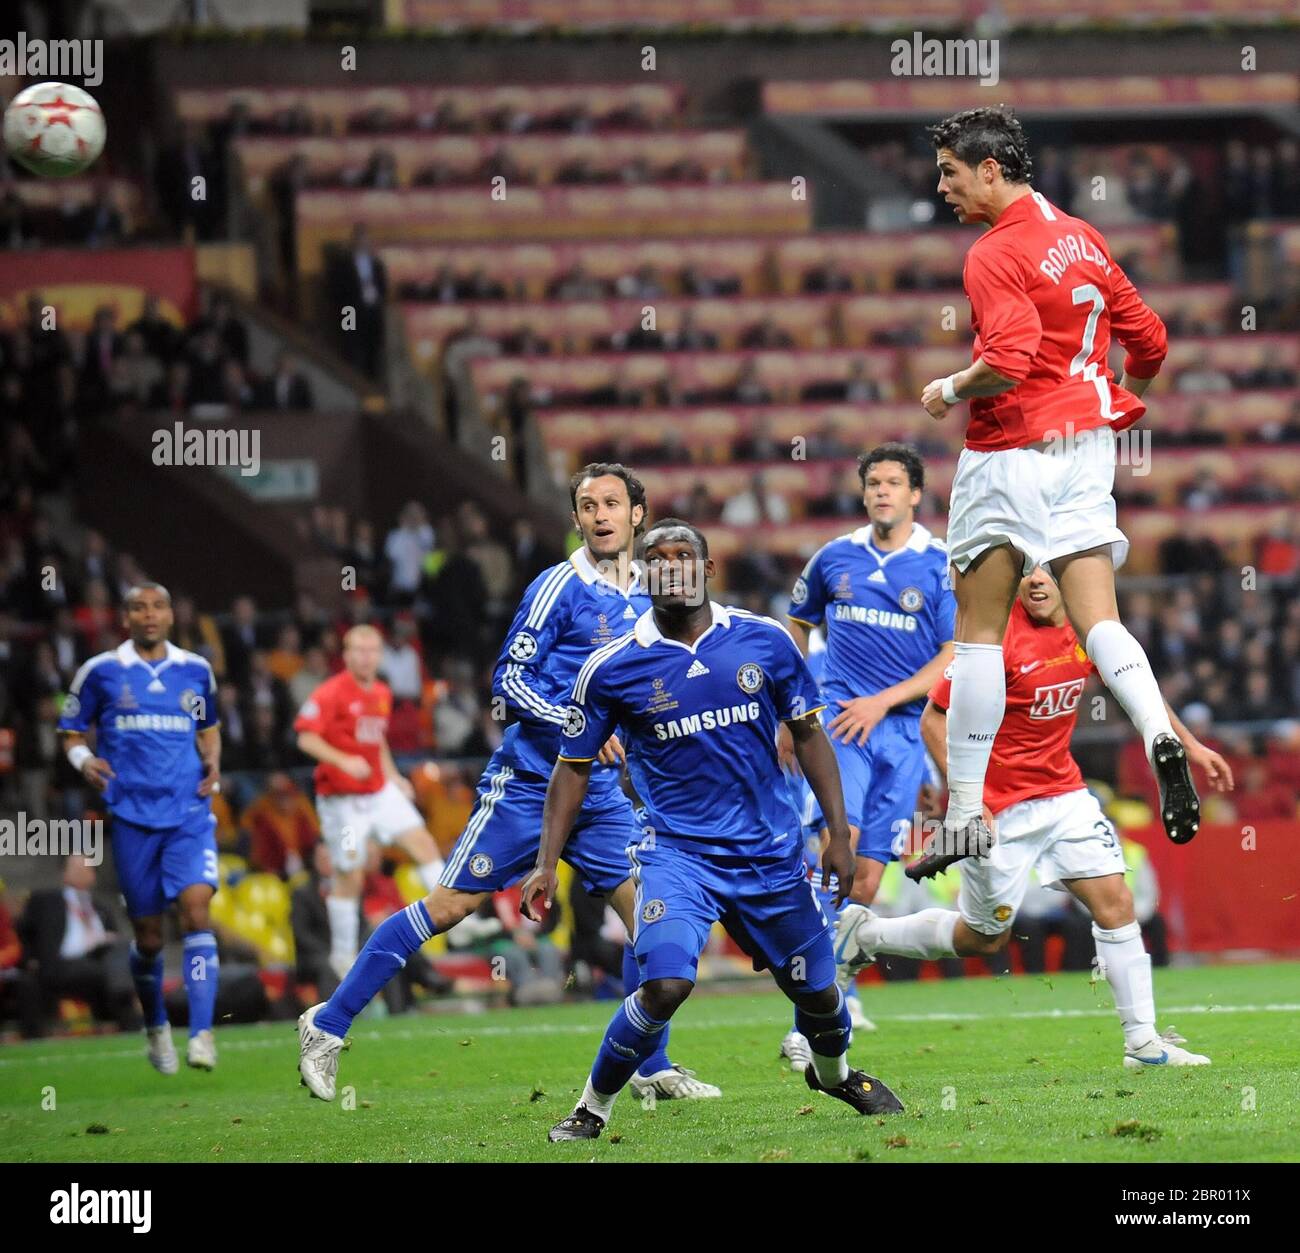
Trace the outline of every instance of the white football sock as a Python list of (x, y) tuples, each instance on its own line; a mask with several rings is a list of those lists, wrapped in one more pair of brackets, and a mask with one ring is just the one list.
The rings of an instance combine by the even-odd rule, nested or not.
[(873, 951), (920, 959), (933, 959), (956, 955), (953, 943), (954, 930), (959, 916), (958, 912), (935, 907), (900, 917), (874, 919), (870, 924), (876, 937)]
[(425, 890), (431, 893), (437, 886), (445, 864), (442, 859), (436, 859), (418, 866), (417, 871)]
[(1114, 695), (1142, 737), (1149, 761), (1154, 739), (1161, 733), (1173, 734), (1171, 723), (1147, 656), (1136, 638), (1119, 621), (1105, 620), (1095, 624), (1088, 634), (1085, 645), (1087, 653), (1108, 688)]
[(359, 901), (355, 898), (345, 898), (331, 895), (325, 898), (330, 927), (330, 964), (340, 975), (350, 967), (356, 958), (358, 950), (359, 926)]
[(1002, 645), (956, 642), (952, 682), (946, 729), (948, 760), (949, 801), (946, 822), (952, 828), (982, 813), (985, 776), (994, 740), (1005, 714), (1006, 686)]
[(1092, 924), (1098, 960), (1112, 991), (1125, 1036), (1126, 1047), (1136, 1049), (1156, 1037), (1151, 960), (1142, 942), (1140, 925), (1135, 921), (1122, 927), (1110, 930)]
[(600, 1093), (595, 1090), (589, 1076), (579, 1103), (586, 1106), (589, 1111), (599, 1116), (607, 1122), (618, 1094), (606, 1095)]

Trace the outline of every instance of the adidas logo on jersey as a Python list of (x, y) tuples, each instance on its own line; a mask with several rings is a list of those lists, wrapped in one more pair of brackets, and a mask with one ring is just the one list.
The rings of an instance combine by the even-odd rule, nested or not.
[(708, 668), (704, 666), (700, 660), (696, 659), (689, 668), (686, 674), (686, 678), (696, 677), (709, 674)]
[(633, 606), (629, 604), (625, 609), (624, 616), (623, 614), (624, 619), (636, 619), (638, 616)]

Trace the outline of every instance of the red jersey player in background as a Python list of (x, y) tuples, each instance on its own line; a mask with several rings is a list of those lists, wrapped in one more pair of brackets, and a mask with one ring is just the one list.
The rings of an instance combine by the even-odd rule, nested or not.
[(387, 743), (387, 727), (393, 704), (390, 688), (378, 678), (383, 639), (373, 626), (353, 626), (344, 637), (344, 670), (323, 682), (303, 705), (294, 723), (299, 748), (317, 761), (314, 780), (321, 831), (332, 856), (334, 871), (326, 901), (331, 933), (330, 965), (341, 980), (352, 964), (358, 952), (358, 903), (363, 883), (367, 840), (373, 836), (382, 845), (397, 843), (413, 857), (426, 888), (432, 891), (443, 865), (435, 843), (413, 804), (414, 788), (397, 770)]
[[(947, 724), (950, 795), (943, 840), (945, 851), (980, 852), (991, 842), (980, 815), (985, 775), (1006, 699), (1002, 641), (1020, 578), (1041, 563), (1058, 582), (1067, 615), (1101, 677), (1138, 729), (1159, 784), (1162, 819), (1168, 836), (1180, 844), (1194, 837), (1200, 806), (1185, 758), (1143, 648), (1119, 620), (1114, 573), (1127, 556), (1128, 542), (1117, 526), (1113, 494), (1116, 432), (1133, 424), (1146, 412), (1140, 399), (1168, 352), (1164, 325), (1137, 293), (1095, 228), (1050, 203), (1029, 185), (1032, 165), (1019, 121), (1002, 106), (963, 111), (930, 128), (940, 174), (938, 188), (963, 223), (983, 222), (990, 229), (968, 250), (963, 277), (976, 333), (972, 365), (926, 386), (920, 401), (933, 418), (942, 419), (959, 400), (971, 400), (967, 438), (952, 485), (947, 544), (958, 602), (951, 704)], [(1112, 337), (1128, 351), (1118, 383), (1107, 364)]]
[[(869, 913), (845, 940), (843, 958), (859, 969), (883, 952), (920, 959), (993, 954), (1005, 947), (1034, 867), (1044, 886), (1069, 891), (1091, 912), (1099, 968), (1110, 984), (1125, 1036), (1124, 1066), (1135, 1070), (1155, 1065), (1204, 1065), (1210, 1059), (1188, 1052), (1157, 1032), (1150, 959), (1144, 947), (1117, 834), (1084, 782), (1069, 747), (1086, 681), (1095, 671), (1067, 620), (1058, 587), (1040, 566), (1022, 580), (1003, 643), (1007, 698), (1005, 716), (992, 747), (992, 765), (983, 795), (985, 820), (998, 836), (988, 855), (962, 860), (958, 912), (937, 908), (888, 919)], [(921, 721), (923, 739), (942, 772), (946, 772), (945, 725), (952, 684), (946, 677), (932, 691)], [(1216, 791), (1232, 789), (1232, 773), (1223, 758), (1203, 745), (1168, 711), (1189, 759), (1203, 767)]]

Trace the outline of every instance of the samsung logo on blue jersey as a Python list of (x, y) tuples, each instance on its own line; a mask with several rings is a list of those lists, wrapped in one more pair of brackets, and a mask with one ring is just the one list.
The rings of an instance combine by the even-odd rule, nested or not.
[(654, 732), (660, 741), (696, 734), (703, 730), (722, 729), (730, 725), (757, 720), (761, 715), (760, 705), (756, 700), (743, 705), (736, 705), (714, 710), (708, 710), (664, 723), (654, 723)]
[(113, 724), (115, 730), (126, 731), (131, 730), (192, 732), (196, 725), (193, 718), (184, 715), (148, 714), (116, 715)]
[(837, 620), (848, 621), (898, 630), (913, 632), (918, 629), (918, 620), (910, 614), (846, 604), (841, 602), (835, 605), (834, 616)]

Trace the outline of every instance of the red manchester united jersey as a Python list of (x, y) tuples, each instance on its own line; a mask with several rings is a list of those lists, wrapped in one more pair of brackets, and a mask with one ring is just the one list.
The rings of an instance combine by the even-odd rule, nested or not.
[(972, 399), (965, 445), (979, 451), (1023, 447), (1046, 438), (1108, 426), (1118, 431), (1137, 421), (1146, 410), (1140, 399), (1116, 384), (1107, 364), (1112, 338), (1126, 348), (1125, 370), (1135, 377), (1154, 377), (1167, 353), (1165, 325), (1141, 298), (1110, 252), (1102, 235), (1088, 223), (1064, 213), (1035, 191), (1013, 202), (994, 225), (968, 250), (962, 281), (971, 306), (975, 343), (972, 355), (1017, 384), (999, 395)]
[[(1068, 622), (1060, 627), (1035, 624), (1018, 598), (1012, 610), (1002, 648), (1006, 673), (1006, 712), (994, 742), (985, 784), (984, 801), (994, 815), (1021, 801), (1058, 795), (1083, 788), (1082, 774), (1069, 749), (1085, 682), (1094, 669)], [(947, 711), (952, 684), (948, 672), (929, 694), (935, 705)]]
[(293, 724), (296, 732), (310, 731), (318, 734), (334, 749), (366, 758), (372, 769), (364, 779), (355, 779), (337, 767), (323, 762), (317, 764), (314, 774), (315, 789), (319, 795), (373, 793), (379, 791), (385, 783), (381, 760), (381, 753), (392, 708), (391, 691), (378, 679), (365, 688), (346, 669), (323, 682), (303, 705)]

